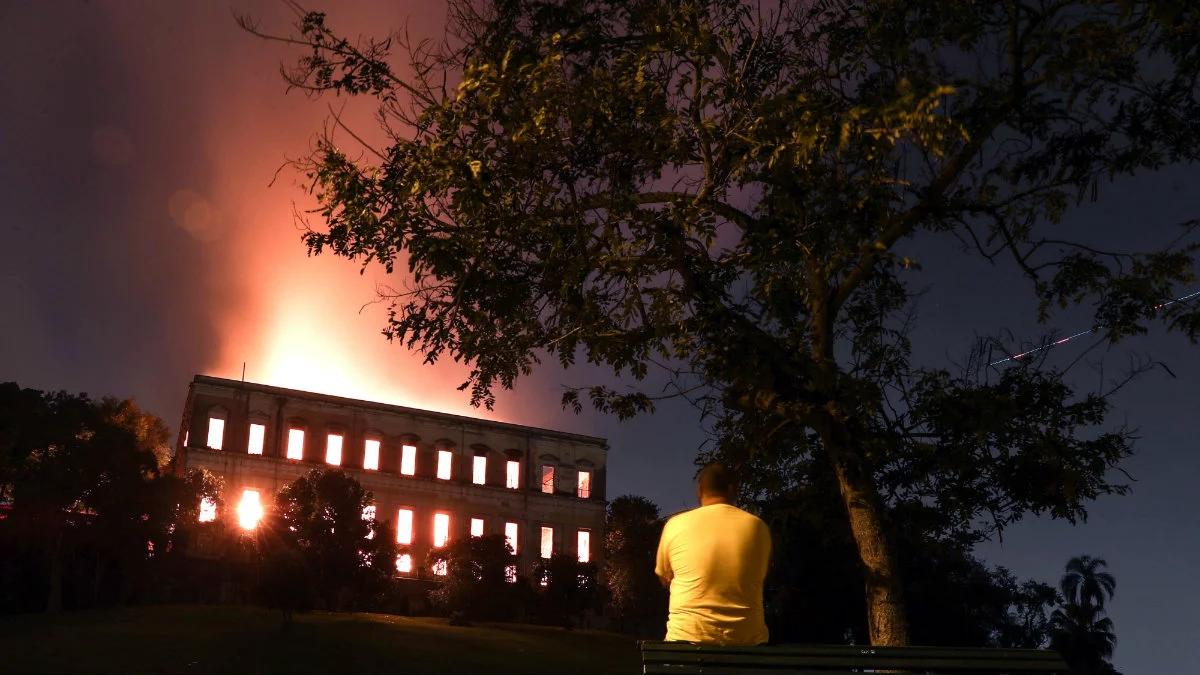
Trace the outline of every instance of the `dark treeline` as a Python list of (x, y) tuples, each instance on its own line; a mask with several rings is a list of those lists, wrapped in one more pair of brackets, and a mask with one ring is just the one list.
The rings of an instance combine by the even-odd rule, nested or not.
[(200, 501), (205, 497), (216, 498), (220, 487), (214, 478), (197, 471), (181, 476), (169, 472), (168, 430), (162, 420), (138, 408), (133, 401), (24, 389), (13, 383), (0, 383), (0, 612), (26, 612), (102, 606), (163, 598), (176, 587), (164, 577), (181, 578), (188, 563), (181, 554), (195, 533)]

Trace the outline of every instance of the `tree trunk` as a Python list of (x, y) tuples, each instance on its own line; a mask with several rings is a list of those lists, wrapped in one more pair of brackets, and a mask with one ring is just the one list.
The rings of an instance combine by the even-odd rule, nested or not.
[(827, 432), (825, 440), (864, 572), (869, 637), (871, 645), (902, 646), (909, 644), (909, 629), (902, 594), (902, 587), (896, 558), (884, 526), (882, 503), (872, 479), (840, 450)]

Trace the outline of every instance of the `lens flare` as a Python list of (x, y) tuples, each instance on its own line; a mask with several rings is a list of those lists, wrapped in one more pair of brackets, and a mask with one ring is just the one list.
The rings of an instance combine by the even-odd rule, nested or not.
[(253, 530), (257, 527), (263, 515), (264, 511), (261, 501), (260, 491), (246, 488), (243, 492), (241, 500), (237, 508), (238, 521), (241, 528), (248, 531)]

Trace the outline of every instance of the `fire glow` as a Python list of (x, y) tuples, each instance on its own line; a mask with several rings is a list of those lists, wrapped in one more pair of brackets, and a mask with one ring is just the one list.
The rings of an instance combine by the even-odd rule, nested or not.
[(261, 496), (259, 490), (247, 489), (243, 492), (242, 498), (237, 508), (238, 521), (241, 528), (248, 531), (256, 529), (262, 517), (264, 512), (261, 500)]

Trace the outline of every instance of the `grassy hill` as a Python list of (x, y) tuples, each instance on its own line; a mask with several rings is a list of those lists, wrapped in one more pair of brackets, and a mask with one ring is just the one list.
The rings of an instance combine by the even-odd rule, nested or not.
[(444, 620), (372, 614), (339, 614), (319, 612), (298, 615), (290, 633), (281, 633), (279, 614), (255, 608), (226, 606), (162, 606), (65, 613), (57, 617), (25, 615), (0, 618), (0, 673), (172, 673), (350, 673), (364, 675), (371, 673), (567, 673), (574, 675), (641, 672), (636, 643), (632, 638), (598, 631), (567, 631), (553, 628), (508, 624), (489, 624), (466, 628), (448, 626)]

